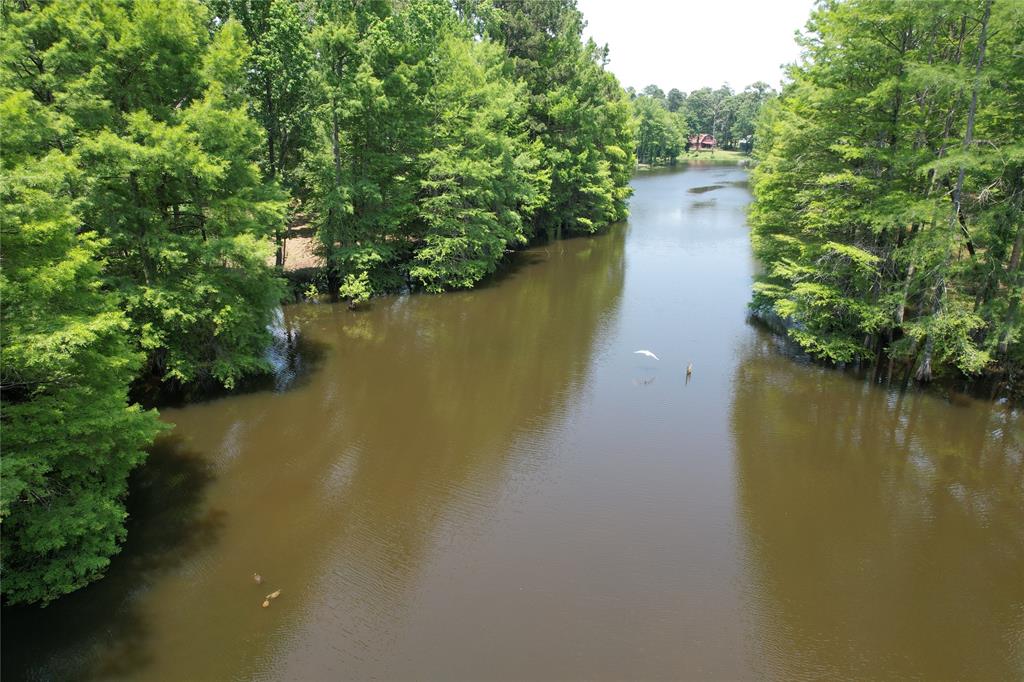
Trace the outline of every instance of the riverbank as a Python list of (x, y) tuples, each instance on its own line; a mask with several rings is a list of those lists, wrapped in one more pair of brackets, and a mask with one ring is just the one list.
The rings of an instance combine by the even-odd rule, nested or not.
[(735, 150), (723, 150), (719, 149), (712, 151), (705, 151), (697, 152), (693, 151), (687, 152), (679, 157), (679, 162), (709, 161), (737, 163), (744, 160), (749, 160), (753, 157), (749, 154)]
[[(314, 227), (309, 215), (301, 215), (292, 221), (286, 233), (283, 263), (281, 273), (289, 284), (285, 302), (298, 302), (329, 293), (323, 258)], [(701, 152), (688, 152), (677, 158), (675, 164), (636, 164), (636, 173), (675, 166), (702, 164), (745, 165), (752, 157), (748, 154), (733, 150), (716, 150)], [(275, 261), (272, 256), (267, 263), (272, 265)]]
[[(289, 227), (283, 275), (288, 282), (287, 302), (291, 303), (324, 298), (328, 295), (327, 282), (322, 259), (318, 252), (315, 230), (307, 215)], [(952, 400), (967, 395), (986, 400), (1008, 399), (1018, 404), (1024, 401), (1024, 390), (1017, 375), (1004, 373), (986, 373), (977, 377), (945, 374), (937, 375), (925, 388), (934, 394)], [(887, 385), (884, 375), (889, 375), (889, 385), (906, 388), (912, 382), (903, 363), (899, 363), (891, 374), (875, 363), (865, 362), (839, 364), (819, 363), (824, 366), (860, 379), (868, 379), (881, 386)], [(732, 150), (717, 150), (713, 152), (691, 152), (679, 158), (677, 166), (740, 165), (752, 158), (749, 154)], [(750, 313), (752, 318), (793, 347), (786, 352), (795, 359), (805, 354), (789, 337), (786, 327), (775, 313), (755, 310)], [(672, 166), (663, 165), (637, 164), (638, 177), (653, 171), (668, 171)], [(262, 385), (266, 381), (261, 378), (254, 385)], [(487, 286), (486, 280), (478, 286)]]
[(706, 163), (747, 165), (752, 161), (752, 155), (734, 150), (716, 150), (701, 152), (688, 152), (677, 157), (674, 163), (666, 163), (648, 164), (640, 163), (636, 164), (636, 172), (642, 172), (682, 165)]
[[(177, 429), (160, 440), (133, 481), (128, 542), (104, 579), (45, 608), (4, 608), (2, 676), (9, 679), (321, 679), (488, 678), (497, 670), (517, 679), (650, 678), (1013, 678), (1016, 658), (1010, 632), (1024, 602), (1020, 492), (1017, 480), (1024, 414), (1002, 403), (941, 400), (923, 391), (890, 392), (779, 351), (780, 338), (746, 322), (754, 268), (745, 216), (750, 197), (743, 171), (735, 167), (695, 164), (635, 177), (631, 218), (601, 234), (527, 248), (510, 256), (507, 270), (476, 288), (437, 296), (381, 296), (358, 315), (333, 304), (286, 306), (274, 329), (284, 348), (271, 386), (160, 411)], [(658, 362), (632, 353), (642, 347), (657, 353)], [(265, 610), (266, 593), (283, 591)]]
[(750, 322), (778, 338), (777, 350), (797, 362), (807, 362), (873, 385), (879, 389), (903, 393), (909, 390), (921, 391), (956, 404), (970, 398), (996, 403), (1003, 402), (1024, 406), (1024, 387), (1019, 376), (1011, 372), (985, 372), (973, 377), (947, 371), (936, 375), (926, 385), (912, 379), (911, 367), (904, 362), (873, 362), (865, 360), (846, 363), (832, 363), (815, 359), (807, 353), (788, 333), (793, 324), (781, 318), (773, 309), (752, 307), (749, 313)]

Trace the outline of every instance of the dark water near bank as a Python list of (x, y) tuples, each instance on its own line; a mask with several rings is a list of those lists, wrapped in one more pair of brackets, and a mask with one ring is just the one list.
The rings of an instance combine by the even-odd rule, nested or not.
[[(790, 357), (771, 336), (745, 322), (753, 264), (743, 215), (750, 197), (737, 166), (697, 166), (637, 177), (630, 222), (600, 237), (564, 241), (521, 253), (506, 274), (472, 293), (382, 299), (360, 314), (329, 304), (291, 307), (282, 318), (275, 388), (163, 412), (177, 427), (135, 479), (129, 543), (104, 580), (45, 609), (4, 609), (3, 679), (131, 678), (151, 680), (393, 678), (922, 678), (1010, 679), (1024, 677), (1024, 415), (1007, 405), (892, 393)], [(263, 595), (278, 588), (282, 596), (263, 610)], [(632, 353), (651, 349), (659, 362)]]

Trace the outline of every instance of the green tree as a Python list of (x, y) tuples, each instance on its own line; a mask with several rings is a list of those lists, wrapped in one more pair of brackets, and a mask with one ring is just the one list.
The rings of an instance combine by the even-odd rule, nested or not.
[(101, 576), (125, 535), (125, 497), (129, 471), (144, 459), (144, 449), (160, 428), (154, 412), (145, 412), (127, 401), (128, 386), (144, 360), (128, 337), (129, 324), (114, 298), (100, 286), (102, 240), (81, 221), (82, 202), (73, 197), (79, 173), (72, 158), (54, 145), (71, 125), (67, 117), (44, 104), (10, 78), (12, 43), (35, 17), (14, 16), (3, 44), (5, 60), (0, 83), (0, 112), (4, 142), (0, 156), (0, 232), (3, 254), (0, 282), (2, 341), (0, 349), (0, 419), (3, 436), (3, 456), (0, 460), (3, 596), (9, 602), (48, 602)]
[(316, 114), (318, 140), (308, 157), (307, 172), (311, 180), (313, 204), (317, 211), (317, 228), (334, 294), (343, 288), (356, 294), (354, 300), (401, 285), (403, 270), (422, 231), (416, 203), (424, 170), (419, 156), (429, 148), (431, 115), (426, 99), (438, 74), (434, 65), (441, 28), (453, 12), (446, 3), (418, 0), (393, 13), (388, 3), (327, 3), (323, 5), (315, 38), (318, 51), (326, 57), (318, 64), (317, 83), (324, 95)]
[[(506, 251), (530, 238), (538, 227), (592, 231), (624, 216), (632, 158), (632, 109), (614, 77), (604, 70), (605, 51), (581, 41), (579, 15), (571, 3), (508, 7), (423, 0), (392, 7), (389, 3), (354, 3), (340, 0), (320, 4), (312, 40), (318, 59), (314, 80), (319, 102), (314, 114), (317, 141), (307, 153), (305, 167), (332, 291), (357, 303), (371, 294), (399, 286), (405, 280), (432, 290), (471, 285), (493, 269)], [(515, 39), (517, 55), (509, 60), (490, 44), (505, 31)], [(539, 65), (552, 63), (566, 77), (552, 80)], [(558, 38), (549, 42), (544, 31), (560, 25)], [(469, 30), (483, 31), (474, 48)], [(526, 91), (514, 84), (515, 76), (525, 79)]]
[(715, 128), (716, 120), (716, 109), (718, 105), (714, 91), (709, 87), (704, 87), (689, 93), (686, 100), (686, 113), (689, 129), (696, 133), (704, 133), (711, 134)]
[(266, 328), (280, 295), (280, 285), (267, 265), (270, 235), (282, 223), (286, 197), (271, 183), (262, 181), (256, 162), (263, 140), (259, 126), (248, 116), (245, 96), (247, 49), (242, 28), (233, 20), (220, 25), (211, 40), (204, 6), (190, 0), (91, 0), (29, 5), (11, 17), (17, 28), (8, 44), (10, 79), (32, 93), (39, 104), (61, 114), (63, 125), (50, 145), (67, 151), (79, 171), (74, 189), (85, 225), (102, 237), (101, 252), (108, 264), (103, 273), (104, 285), (116, 293), (132, 324), (132, 335), (146, 355), (145, 380), (183, 384), (214, 382), (230, 387), (243, 375), (265, 369), (263, 353), (268, 337)]
[[(241, 23), (250, 49), (244, 64), (252, 112), (263, 127), (265, 134), (265, 150), (260, 163), (268, 181), (279, 181), (292, 192), (299, 193), (302, 188), (295, 171), (301, 160), (301, 151), (308, 143), (311, 110), (317, 102), (311, 89), (313, 53), (310, 43), (309, 10), (303, 3), (292, 0), (210, 0), (209, 4), (220, 22), (233, 18)], [(286, 233), (282, 225), (275, 233), (277, 268), (283, 265)]]
[(637, 130), (637, 158), (640, 163), (654, 164), (664, 161), (673, 164), (686, 145), (687, 133), (685, 119), (681, 113), (670, 112), (662, 101), (651, 97), (641, 96), (633, 101)]
[(516, 74), (525, 81), (529, 95), (527, 113), (531, 138), (543, 144), (542, 166), (551, 172), (551, 188), (548, 202), (536, 212), (534, 223), (558, 235), (562, 230), (592, 232), (627, 215), (628, 181), (633, 165), (634, 129), (629, 98), (612, 74), (606, 71), (607, 47), (599, 47), (592, 41), (582, 42), (583, 19), (573, 0), (497, 0), (483, 17), (485, 34), (504, 46), (514, 65)]
[(642, 96), (651, 98), (662, 103), (666, 103), (666, 96), (664, 91), (656, 85), (650, 84), (643, 89), (639, 94)]
[(667, 108), (671, 112), (675, 113), (684, 107), (686, 100), (686, 93), (683, 92), (675, 88), (671, 88), (667, 94), (666, 99)]
[(759, 113), (765, 102), (775, 95), (774, 90), (766, 83), (760, 81), (746, 87), (743, 92), (734, 96), (735, 101), (734, 108), (735, 116), (729, 138), (729, 142), (736, 143), (742, 140), (746, 141), (743, 151), (750, 152), (752, 148)]
[(874, 0), (824, 5), (814, 12), (802, 43), (809, 58), (791, 70), (792, 82), (778, 99), (764, 108), (759, 125), (760, 164), (755, 172), (756, 201), (751, 214), (755, 248), (768, 267), (767, 277), (755, 287), (755, 305), (787, 319), (792, 337), (815, 356), (835, 362), (877, 361), (878, 379), (891, 378), (896, 365), (904, 365), (904, 376), (926, 381), (935, 373), (1018, 372), (1021, 358), (1017, 312), (1020, 298), (1021, 153), (1019, 144), (1021, 88), (1019, 45), (1024, 41), (1024, 9), (1018, 4), (965, 1), (913, 4)]
[(425, 172), (418, 201), (419, 220), (426, 226), (421, 245), (415, 251), (410, 275), (430, 291), (471, 286), (493, 271), (509, 248), (527, 243), (528, 219), (546, 200), (550, 176), (539, 167), (540, 142), (526, 142), (524, 88), (512, 81), (501, 49), (489, 41), (473, 42), (468, 35), (460, 36), (453, 27), (445, 32), (450, 36), (440, 46), (437, 67), (442, 77), (431, 91), (429, 101), (436, 123), (432, 129), (433, 147), (420, 155)]

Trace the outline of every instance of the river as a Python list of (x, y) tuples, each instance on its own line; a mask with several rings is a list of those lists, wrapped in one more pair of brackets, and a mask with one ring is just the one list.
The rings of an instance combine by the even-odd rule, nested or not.
[[(128, 543), (105, 579), (44, 609), (3, 609), (3, 679), (247, 679), (540, 678), (1007, 679), (1024, 677), (1024, 414), (1010, 404), (887, 390), (808, 362), (746, 317), (754, 268), (744, 215), (751, 198), (744, 168), (727, 165), (695, 165), (636, 176), (630, 220), (599, 236), (561, 241), (519, 252), (506, 270), (473, 292), (381, 298), (359, 313), (333, 304), (288, 306), (277, 330), (274, 386), (161, 412), (175, 427), (133, 479)], [(281, 596), (262, 609), (265, 594), (280, 589)]]

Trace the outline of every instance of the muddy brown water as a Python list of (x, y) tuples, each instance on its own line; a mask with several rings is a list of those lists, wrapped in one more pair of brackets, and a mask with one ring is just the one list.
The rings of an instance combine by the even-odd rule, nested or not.
[[(287, 307), (277, 331), (274, 387), (162, 412), (176, 426), (134, 478), (128, 544), (103, 580), (44, 609), (3, 610), (3, 679), (394, 679), (762, 678), (1020, 679), (1024, 671), (1024, 415), (1011, 405), (888, 391), (802, 360), (745, 319), (753, 263), (744, 217), (750, 197), (741, 167), (698, 166), (637, 176), (630, 221), (601, 236), (563, 241), (521, 252), (507, 272), (472, 292), (377, 299), (365, 313), (327, 304)], [(279, 588), (282, 596), (261, 609), (264, 595)], [(660, 361), (633, 353), (651, 349)]]

